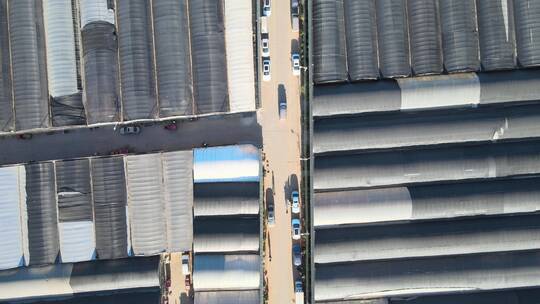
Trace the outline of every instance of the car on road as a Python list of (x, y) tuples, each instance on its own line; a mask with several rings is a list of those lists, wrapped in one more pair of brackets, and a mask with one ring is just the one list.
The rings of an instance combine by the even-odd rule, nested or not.
[(182, 261), (182, 272), (184, 276), (188, 275), (190, 274), (189, 265), (189, 255), (188, 253), (184, 253), (183, 255), (182, 253), (181, 263)]
[(123, 135), (139, 134), (141, 130), (142, 129), (138, 126), (125, 126), (120, 128), (120, 134)]
[(300, 240), (301, 228), (300, 220), (298, 219), (293, 219), (292, 222), (292, 239), (295, 240)]
[(271, 0), (263, 0), (263, 15), (266, 16), (270, 16), (271, 14)]
[(287, 105), (286, 101), (282, 100), (280, 100), (279, 105), (279, 118), (280, 120), (284, 120), (286, 117), (287, 109)]
[(269, 47), (269, 39), (267, 38), (262, 38), (261, 41), (261, 43), (262, 57), (268, 57), (270, 56)]
[(292, 213), (296, 214), (300, 213), (299, 199), (299, 195), (298, 191), (294, 191), (291, 193), (292, 209)]
[(275, 217), (274, 204), (272, 203), (270, 204), (268, 204), (267, 210), (268, 224), (269, 226), (273, 226), (275, 223)]
[(263, 59), (263, 81), (269, 81), (271, 80), (270, 67), (270, 61), (269, 59), (265, 59), (264, 61)]
[(294, 76), (299, 76), (300, 74), (300, 55), (296, 53), (294, 54), (293, 54), (291, 58), (292, 62), (292, 72)]
[(296, 280), (295, 283), (295, 292), (303, 292), (303, 285), (301, 280)]
[(301, 248), (299, 244), (294, 244), (292, 248), (293, 254), (293, 262), (294, 266), (301, 266), (302, 262), (301, 255)]

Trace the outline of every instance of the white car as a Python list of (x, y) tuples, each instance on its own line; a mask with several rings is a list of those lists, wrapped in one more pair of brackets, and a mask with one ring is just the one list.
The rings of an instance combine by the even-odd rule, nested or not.
[(267, 38), (263, 38), (261, 41), (262, 58), (263, 57), (268, 57), (270, 56), (269, 47), (269, 39)]
[(299, 76), (300, 74), (300, 58), (299, 54), (295, 54), (297, 53), (293, 54), (291, 58), (292, 62), (292, 72), (294, 76)]
[(271, 80), (270, 65), (270, 61), (269, 59), (265, 59), (264, 61), (263, 59), (263, 81), (269, 81)]
[(292, 213), (296, 214), (300, 213), (299, 199), (299, 195), (298, 191), (293, 191), (291, 195), (292, 207)]
[(300, 238), (301, 231), (300, 220), (298, 219), (293, 219), (292, 222), (292, 239), (295, 240), (299, 240)]
[(189, 254), (185, 253), (183, 254), (181, 259), (182, 263), (182, 272), (184, 276), (188, 275), (190, 274), (189, 265)]
[(263, 0), (263, 15), (266, 16), (270, 16), (271, 14), (271, 0)]

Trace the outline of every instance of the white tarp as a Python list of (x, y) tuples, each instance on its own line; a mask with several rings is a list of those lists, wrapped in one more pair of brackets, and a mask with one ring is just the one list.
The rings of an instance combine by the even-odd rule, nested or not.
[(108, 8), (107, 0), (79, 0), (80, 5), (81, 25), (81, 29), (87, 24), (91, 22), (104, 21), (115, 25), (115, 17), (114, 10)]
[(165, 207), (167, 210), (167, 222), (168, 250), (173, 252), (186, 251), (191, 251), (193, 240), (193, 176), (192, 172), (193, 164), (193, 155), (191, 150), (187, 151), (182, 151), (163, 153), (162, 155)]
[(25, 189), (19, 187), (19, 165), (12, 167), (8, 167), (0, 168), (0, 269), (7, 269), (24, 265), (23, 250), (22, 229), (21, 218), (20, 189)]
[(75, 43), (71, 0), (46, 0), (43, 2), (45, 31), (46, 36), (47, 66), (49, 86), (49, 92), (52, 97), (56, 97), (74, 94), (78, 92), (77, 83), (77, 73), (75, 52)]
[(229, 92), (230, 112), (255, 111), (255, 106), (254, 65), (252, 21), (252, 1), (225, 0), (225, 35), (227, 62), (227, 73)]
[(165, 251), (167, 245), (166, 224), (164, 205), (164, 195), (162, 177), (161, 154), (152, 154), (129, 156), (125, 157), (127, 172), (129, 219), (132, 247), (135, 255), (151, 255)]
[(94, 226), (92, 221), (69, 221), (59, 223), (60, 247), (62, 263), (69, 263), (93, 260), (95, 257), (95, 247)]
[(194, 183), (217, 182), (240, 182), (259, 181), (259, 151), (254, 145), (237, 145), (235, 146), (214, 147), (208, 148), (194, 149)]

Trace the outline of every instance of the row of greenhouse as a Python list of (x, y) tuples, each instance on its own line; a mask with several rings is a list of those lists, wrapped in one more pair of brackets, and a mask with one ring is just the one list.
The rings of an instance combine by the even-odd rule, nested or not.
[(80, 125), (203, 114), (250, 111), (255, 110), (255, 78), (252, 35), (252, 6), (250, 1), (240, 4), (236, 1), (206, 0), (202, 1), (168, 0), (151, 1), (139, 0), (0, 0), (0, 15), (1, 77), (0, 82), (0, 132)]
[(339, 82), (436, 74), (460, 72), (504, 70), (519, 67), (532, 67), (540, 65), (540, 2), (532, 0), (339, 0), (314, 0), (312, 10), (312, 22), (313, 44), (312, 53), (313, 79), (315, 83)]

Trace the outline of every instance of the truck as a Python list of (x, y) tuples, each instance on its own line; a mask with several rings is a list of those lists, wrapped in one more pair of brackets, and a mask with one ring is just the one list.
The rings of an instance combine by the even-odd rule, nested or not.
[(299, 4), (298, 0), (291, 0), (291, 21), (292, 29), (294, 32), (298, 32), (299, 30)]
[(303, 304), (304, 302), (304, 297), (303, 286), (302, 281), (298, 280), (296, 281), (295, 282), (295, 303), (298, 304)]

